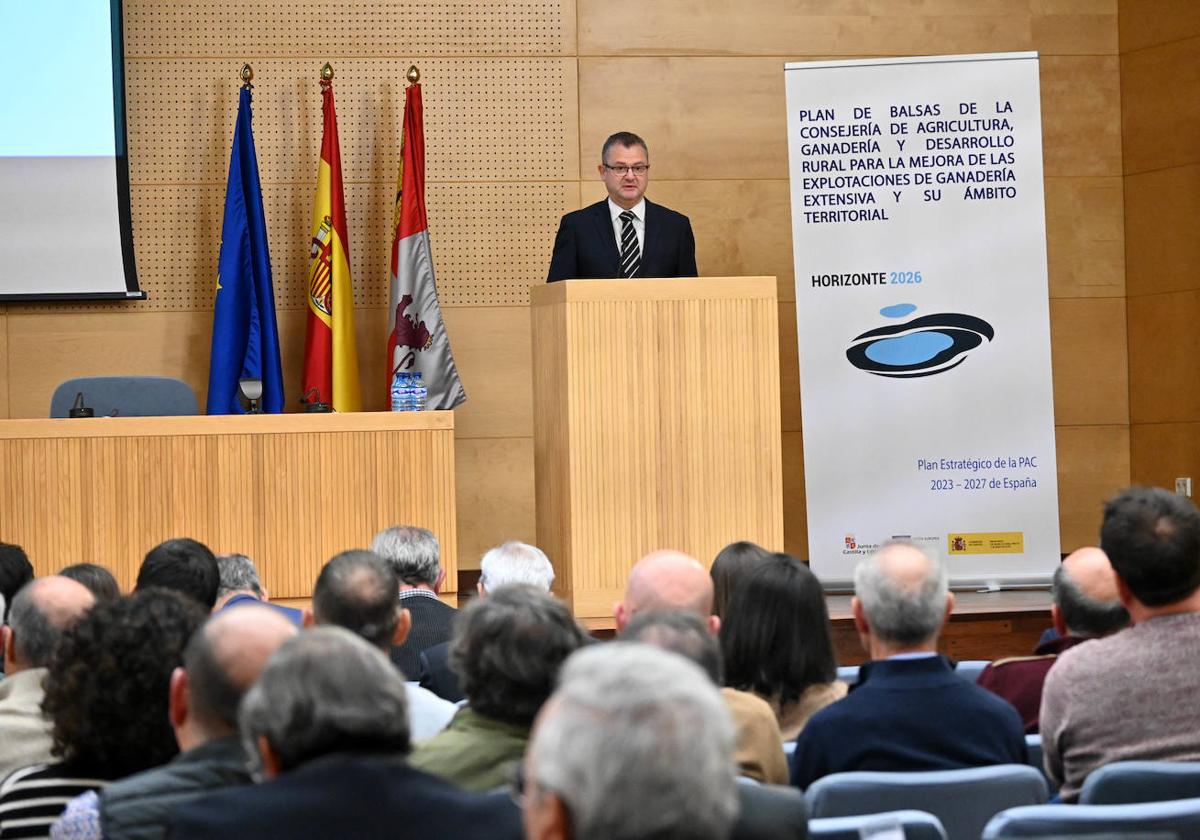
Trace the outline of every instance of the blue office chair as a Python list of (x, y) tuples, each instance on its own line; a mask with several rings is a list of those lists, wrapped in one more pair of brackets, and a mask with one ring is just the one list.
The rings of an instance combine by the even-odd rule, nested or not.
[(808, 823), (808, 835), (811, 840), (859, 840), (864, 837), (870, 837), (875, 833), (898, 827), (902, 829), (905, 840), (947, 840), (947, 835), (940, 821), (934, 815), (914, 810), (902, 810), (878, 814), (858, 816), (812, 819)]
[(837, 680), (845, 683), (851, 687), (857, 684), (859, 677), (860, 666), (854, 665), (852, 666), (839, 666), (837, 669)]
[(1011, 808), (996, 815), (987, 825), (982, 836), (983, 840), (1009, 840), (1013, 838), (1062, 838), (1076, 836), (1116, 836), (1148, 840), (1161, 837), (1175, 837), (1185, 840), (1200, 837), (1200, 798), (1162, 802), (1120, 805), (1042, 805)]
[(84, 405), (93, 409), (96, 418), (116, 414), (120, 416), (160, 416), (195, 415), (199, 413), (199, 405), (195, 395), (187, 384), (175, 378), (151, 376), (101, 376), (70, 379), (59, 385), (51, 398), (50, 418), (66, 418), (78, 394), (82, 394)]
[(982, 672), (991, 662), (990, 660), (962, 660), (955, 663), (955, 673), (959, 676), (971, 682), (976, 682), (979, 676)]
[(806, 790), (810, 816), (816, 818), (861, 815), (913, 808), (930, 813), (940, 820), (950, 840), (975, 840), (992, 816), (1009, 807), (1046, 803), (1048, 795), (1046, 783), (1041, 773), (1028, 765), (1011, 764), (986, 767), (939, 771), (911, 772), (885, 772), (863, 771), (832, 774), (817, 781)]
[(1079, 799), (1081, 804), (1110, 805), (1144, 803), (1196, 798), (1200, 799), (1200, 762), (1131, 761), (1111, 763), (1092, 772), (1085, 780)]
[(769, 784), (761, 784), (739, 777), (738, 793), (740, 809), (729, 840), (777, 840), (781, 838), (793, 838), (801, 840), (806, 836), (807, 806), (803, 797), (795, 787)]
[(1043, 773), (1050, 794), (1057, 794), (1060, 786), (1045, 773), (1044, 762), (1044, 755), (1041, 734), (1035, 733), (1025, 735), (1027, 754), (1027, 764)]

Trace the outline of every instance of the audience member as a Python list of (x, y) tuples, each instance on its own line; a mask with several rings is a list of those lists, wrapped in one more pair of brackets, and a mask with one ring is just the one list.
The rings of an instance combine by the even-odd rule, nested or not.
[(115, 601), (97, 604), (64, 631), (46, 677), (43, 710), (53, 721), (53, 753), (60, 761), (47, 765), (35, 765), (14, 771), (0, 786), (0, 837), (46, 838), (52, 824), (70, 799), (139, 771), (164, 764), (179, 751), (168, 718), (169, 681), (174, 668), (180, 664), (185, 645), (206, 616), (194, 600), (172, 591), (149, 589)]
[(115, 577), (106, 567), (92, 563), (84, 562), (66, 566), (58, 574), (63, 577), (77, 581), (91, 591), (97, 602), (105, 602), (115, 600), (121, 597), (120, 587)]
[(776, 715), (783, 740), (794, 741), (814, 713), (847, 694), (846, 684), (839, 681), (823, 587), (810, 569), (787, 554), (773, 554), (757, 562), (756, 567), (746, 572), (734, 594), (719, 631), (725, 666), (725, 685), (753, 693), (767, 701)]
[(159, 587), (179, 592), (197, 601), (207, 610), (211, 611), (215, 603), (219, 586), (219, 575), (216, 559), (211, 550), (202, 543), (186, 538), (165, 541), (147, 553), (139, 570), (134, 591), (140, 591), (152, 587)]
[(737, 788), (732, 760), (733, 733), (728, 714), (714, 685), (695, 665), (674, 654), (647, 645), (615, 642), (591, 647), (572, 656), (563, 668), (560, 686), (539, 715), (525, 761), (523, 803), (527, 840), (632, 840), (673, 838), (720, 840), (729, 836), (737, 810)]
[(327, 627), (306, 631), (283, 645), (244, 699), (239, 717), (241, 738), (263, 783), (253, 787), (232, 788), (180, 806), (172, 839), (259, 840), (272, 837), (371, 840), (382, 837), (404, 840), (450, 837), (466, 840), (506, 840), (520, 835), (519, 818), (507, 797), (478, 797), (408, 766), (403, 758), (410, 748), (404, 680), (382, 652), (343, 628)]
[(1055, 571), (1052, 583), (1052, 622), (1056, 632), (1052, 639), (1039, 643), (1033, 656), (1000, 659), (989, 664), (978, 677), (976, 683), (1009, 701), (1021, 714), (1027, 733), (1037, 733), (1039, 729), (1039, 711), (1045, 678), (1061, 653), (1089, 638), (1103, 637), (1124, 628), (1130, 617), (1118, 597), (1115, 574), (1108, 558), (1100, 548), (1084, 547), (1070, 554)]
[(468, 705), (459, 710), (446, 730), (416, 747), (411, 760), (415, 767), (437, 774), (468, 790), (485, 791), (504, 784), (511, 769), (523, 756), (533, 718), (552, 691), (562, 662), (587, 641), (587, 633), (575, 622), (565, 604), (549, 594), (525, 585), (508, 585), (468, 604), (457, 618), (450, 654), (452, 666), (461, 677)]
[(389, 563), (400, 582), (400, 599), (411, 615), (411, 629), (404, 643), (393, 647), (390, 654), (393, 661), (408, 679), (416, 680), (420, 669), (419, 654), (430, 646), (449, 641), (455, 609), (442, 601), (437, 594), (445, 574), (440, 565), (440, 550), (437, 538), (428, 530), (413, 526), (392, 526), (378, 533), (372, 543), (371, 550)]
[(842, 771), (865, 770), (896, 771), (950, 769), (1008, 763), (1023, 763), (1027, 758), (1021, 717), (1009, 703), (955, 675), (948, 661), (937, 653), (938, 633), (954, 607), (943, 562), (912, 543), (890, 542), (858, 564), (855, 570), (855, 595), (851, 604), (856, 629), (872, 661), (862, 666), (856, 690), (814, 714), (800, 734), (791, 765), (793, 783), (804, 789), (823, 776)]
[[(783, 783), (788, 782), (788, 770), (777, 721), (760, 699), (751, 693), (723, 687), (720, 691), (733, 720), (738, 722), (733, 756), (742, 775), (760, 782)], [(692, 613), (655, 611), (636, 615), (626, 626), (619, 638), (623, 641), (640, 642), (674, 652), (697, 664), (717, 686), (722, 686), (723, 672), (721, 647), (702, 618)]]
[[(385, 652), (403, 642), (410, 626), (410, 615), (401, 605), (397, 580), (387, 562), (370, 551), (352, 550), (335, 555), (322, 569), (315, 584), (308, 624), (341, 626)], [(455, 714), (455, 706), (414, 683), (406, 683), (411, 739), (416, 742), (424, 741), (444, 729)]]
[(6, 677), (0, 683), (0, 781), (15, 769), (51, 760), (52, 736), (51, 721), (42, 713), (43, 681), (64, 629), (74, 622), (94, 604), (92, 593), (79, 583), (60, 576), (50, 576), (31, 581), (15, 595), (7, 626), (0, 627)]
[(727, 612), (735, 588), (747, 572), (755, 568), (759, 562), (771, 554), (753, 542), (739, 541), (728, 545), (717, 554), (710, 569), (710, 574), (714, 587), (714, 597), (713, 614), (723, 620)]
[[(23, 548), (18, 545), (0, 542), (0, 593), (3, 597), (5, 604), (11, 607), (17, 592), (34, 577), (34, 570)], [(7, 621), (7, 610), (0, 617), (3, 621)]]
[(279, 612), (298, 626), (302, 623), (302, 610), (271, 603), (266, 589), (263, 585), (253, 562), (249, 557), (239, 554), (230, 554), (217, 556), (219, 583), (214, 612), (235, 606), (263, 604)]
[[(526, 584), (548, 593), (555, 576), (551, 563), (545, 553), (535, 546), (516, 541), (509, 541), (486, 552), (481, 561), (481, 574), (477, 586), (478, 596), (483, 597), (501, 586), (512, 584)], [(458, 676), (449, 666), (449, 642), (444, 642), (425, 649), (420, 655), (419, 684), (445, 699), (456, 703), (464, 699)]]
[(1131, 760), (1200, 761), (1200, 705), (1195, 701), (1199, 681), (1194, 666), (1200, 651), (1200, 511), (1187, 499), (1159, 488), (1130, 488), (1106, 503), (1100, 542), (1116, 574), (1119, 598), (1130, 614), (1133, 626), (1105, 638), (1087, 641), (1064, 652), (1046, 677), (1040, 716), (1046, 772), (1061, 785), (1061, 798), (1073, 802), (1089, 772), (1110, 762)]
[[(720, 627), (720, 619), (712, 613), (714, 589), (712, 579), (697, 560), (681, 552), (664, 550), (650, 553), (636, 564), (630, 574), (623, 601), (614, 606), (614, 617), (619, 634), (636, 615), (661, 611), (680, 611), (696, 615), (704, 621), (711, 634), (716, 635)], [(743, 775), (759, 780), (774, 783), (787, 781), (786, 773), (775, 754), (782, 755), (782, 741), (776, 723), (773, 737), (763, 738), (773, 730), (764, 721), (775, 721), (775, 716), (767, 703), (747, 692), (732, 690), (722, 693), (735, 725), (738, 764)]]
[(99, 796), (92, 790), (70, 801), (50, 835), (70, 840), (159, 840), (165, 837), (176, 807), (215, 789), (250, 783), (246, 756), (236, 732), (239, 701), (264, 668), (268, 659), (287, 639), (296, 634), (296, 627), (279, 613), (261, 606), (215, 615), (193, 635), (183, 653), (183, 664), (171, 674), (167, 714), (181, 753), (165, 765), (136, 774), (108, 785)]

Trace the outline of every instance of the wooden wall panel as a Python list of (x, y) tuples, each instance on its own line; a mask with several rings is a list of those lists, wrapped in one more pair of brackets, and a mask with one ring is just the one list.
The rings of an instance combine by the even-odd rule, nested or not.
[(0, 305), (0, 418), (9, 417), (9, 374), (10, 360), (8, 334), (8, 318), (7, 307)]
[(1126, 308), (1124, 298), (1075, 298), (1051, 300), (1050, 307), (1055, 419), (1059, 426), (1086, 425), (1124, 425), (1129, 423), (1129, 385), (1126, 355)]
[(1117, 297), (1125, 295), (1125, 254), (1122, 179), (1116, 174), (1104, 177), (1053, 177), (1045, 179), (1045, 192), (1048, 266), (1051, 298), (1074, 297)]
[(530, 312), (529, 307), (448, 307), (442, 310), (468, 400), (455, 411), (457, 439), (502, 439), (533, 438), (532, 364)]
[(1041, 81), (1044, 169), (1046, 176), (1068, 175), (1079, 176), (1113, 176), (1121, 174), (1121, 127), (1120, 62), (1116, 56), (1062, 56), (1042, 55), (1041, 60)]
[(1121, 58), (1121, 82), (1123, 107), (1124, 161), (1125, 175), (1200, 162), (1200, 108), (1194, 104), (1200, 100), (1200, 34), (1183, 40), (1124, 54)]
[(1194, 220), (1200, 217), (1200, 164), (1194, 164), (1128, 175), (1125, 179), (1125, 201), (1129, 296), (1175, 292), (1200, 288), (1200, 237), (1196, 233)]
[(1200, 289), (1181, 292), (1130, 297), (1128, 303), (1129, 355), (1132, 419), (1134, 423), (1188, 422), (1200, 420), (1200, 379), (1196, 372), (1196, 361), (1200, 356), (1200, 331), (1195, 328), (1200, 319)]
[(532, 437), (514, 438), (498, 438), (458, 439), (456, 443), (457, 488), (459, 509), (471, 512), (458, 518), (459, 569), (478, 569), (481, 557), (486, 550), (510, 539), (520, 540), (536, 544), (536, 526), (534, 504), (534, 443)]
[(1120, 49), (1122, 53), (1134, 51), (1200, 35), (1200, 5), (1191, 0), (1119, 0), (1119, 13)]
[(1173, 488), (1175, 478), (1183, 476), (1200, 477), (1200, 422), (1135, 424), (1131, 432), (1132, 483)]
[(1061, 550), (1066, 553), (1084, 545), (1094, 545), (1098, 542), (1103, 502), (1130, 483), (1130, 427), (1123, 425), (1109, 426), (1061, 426), (1056, 429), (1056, 442), (1058, 467), (1060, 533)]

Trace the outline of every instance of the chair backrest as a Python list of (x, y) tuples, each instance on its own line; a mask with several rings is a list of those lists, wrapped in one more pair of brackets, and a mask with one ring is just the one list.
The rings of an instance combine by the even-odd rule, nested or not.
[(1027, 763), (1042, 773), (1046, 781), (1050, 794), (1056, 794), (1060, 786), (1045, 773), (1042, 738), (1039, 733), (1025, 735), (1027, 754)]
[(782, 838), (801, 840), (807, 836), (808, 810), (803, 796), (796, 787), (766, 784), (747, 784), (743, 782), (738, 785), (739, 813), (730, 840), (775, 840)]
[(66, 418), (77, 394), (82, 393), (85, 406), (92, 408), (96, 417), (108, 416), (115, 412), (120, 416), (160, 416), (195, 415), (200, 413), (197, 398), (188, 385), (180, 380), (168, 377), (146, 376), (103, 376), (99, 377), (84, 377), (67, 380), (57, 387), (51, 399), (50, 418)]
[(1079, 799), (1081, 804), (1110, 805), (1142, 803), (1195, 798), (1200, 798), (1200, 762), (1127, 761), (1111, 763), (1091, 773), (1085, 780)]
[(1009, 807), (1046, 803), (1048, 794), (1045, 780), (1039, 771), (1023, 763), (985, 767), (923, 772), (885, 772), (863, 771), (833, 774), (817, 781), (804, 792), (812, 818), (834, 817), (869, 814), (910, 808), (928, 812), (938, 817), (951, 840), (975, 840), (992, 816)]
[(814, 819), (808, 822), (808, 836), (814, 840), (858, 840), (871, 837), (877, 832), (893, 831), (898, 827), (902, 830), (905, 840), (947, 840), (947, 835), (940, 821), (932, 814), (914, 810), (902, 810), (870, 815)]
[(1176, 837), (1182, 840), (1200, 837), (1200, 798), (1162, 802), (1119, 805), (1043, 805), (1012, 808), (996, 815), (987, 825), (982, 836), (984, 840), (1006, 840), (1010, 838), (1093, 837), (1105, 835), (1126, 836), (1140, 840), (1163, 837)]
[(979, 676), (982, 672), (991, 662), (990, 660), (962, 660), (955, 663), (955, 673), (959, 676), (971, 682), (976, 682)]
[(852, 687), (857, 684), (859, 677), (860, 666), (855, 665), (853, 666), (839, 666), (837, 669), (837, 680), (838, 680)]

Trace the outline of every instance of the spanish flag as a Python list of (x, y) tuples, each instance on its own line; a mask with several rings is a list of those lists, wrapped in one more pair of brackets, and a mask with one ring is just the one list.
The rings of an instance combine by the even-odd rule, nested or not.
[(329, 402), (337, 412), (361, 411), (361, 403), (346, 219), (332, 82), (332, 70), (327, 64), (322, 73), (323, 136), (316, 194), (314, 201), (308, 284), (308, 312), (302, 394), (317, 393), (308, 400)]

